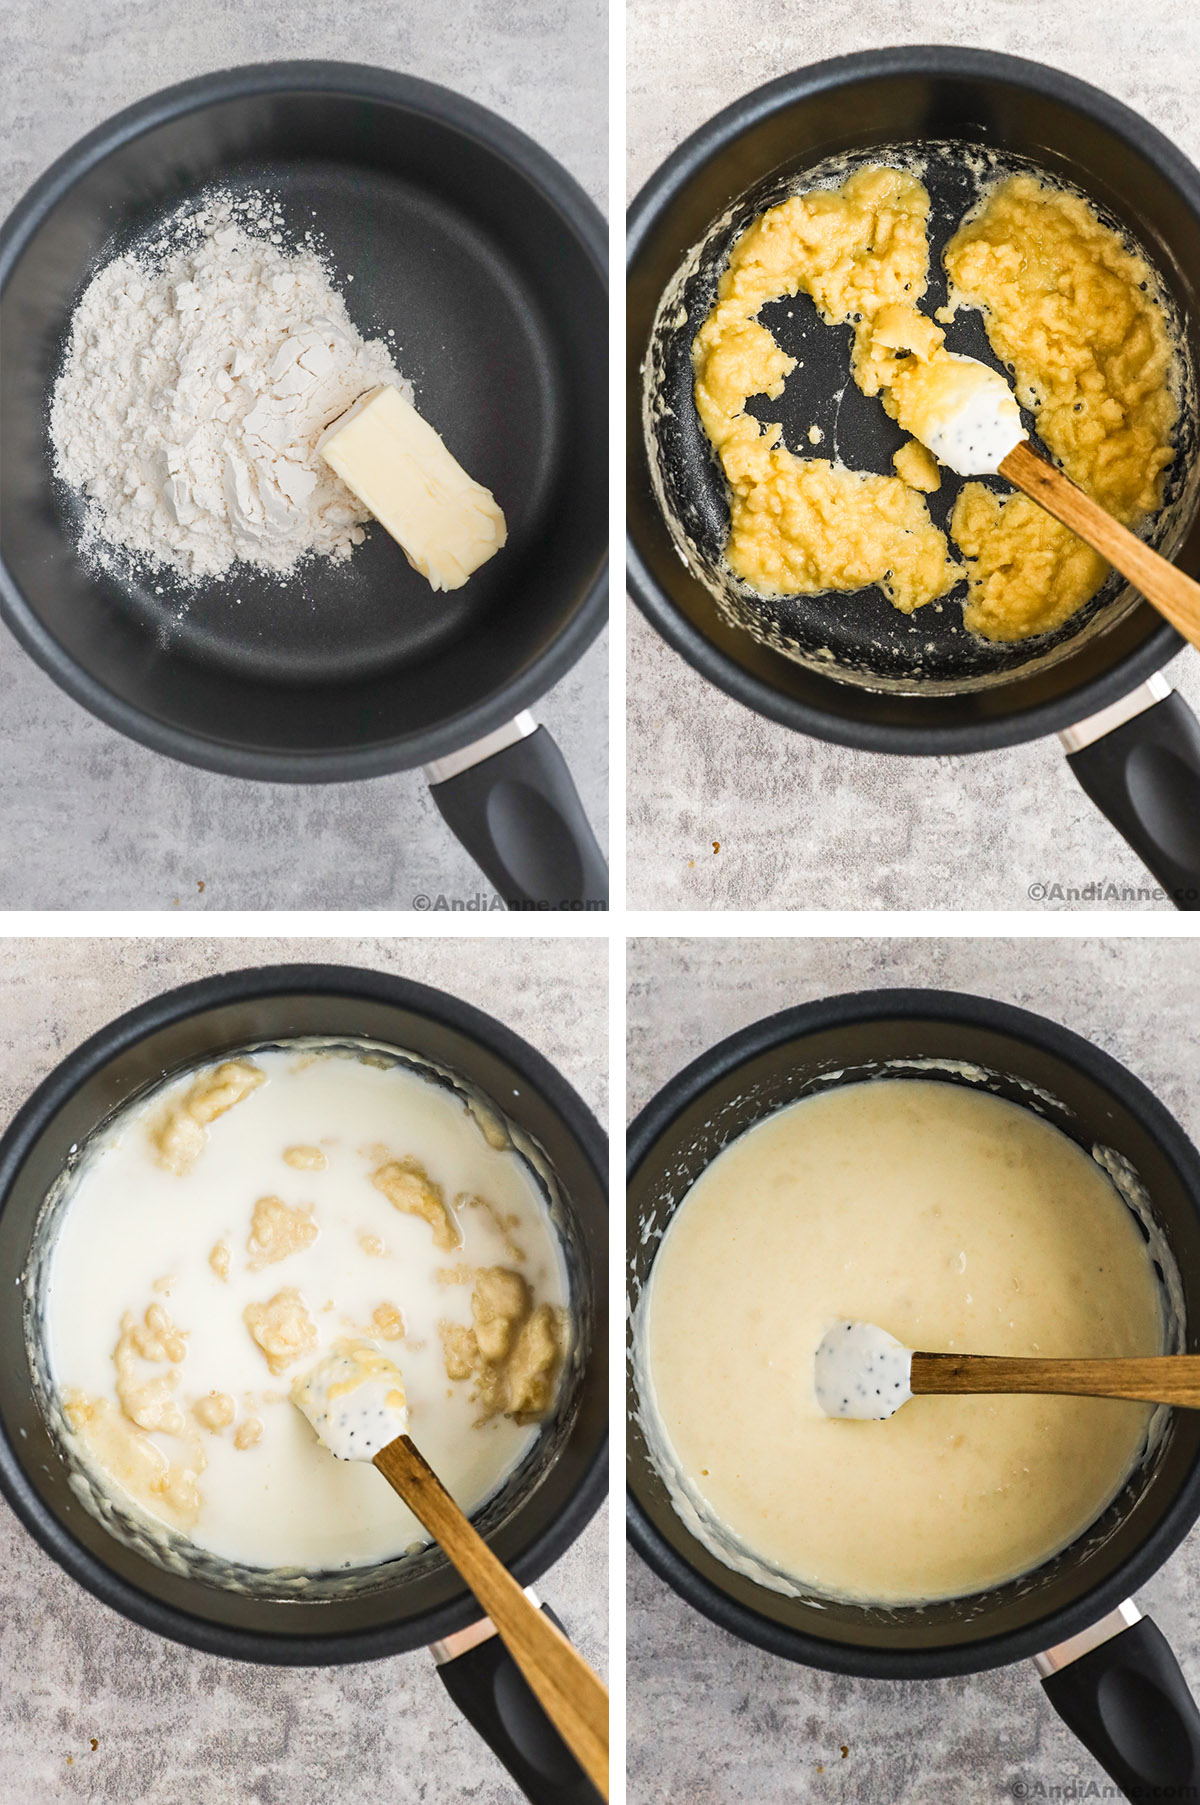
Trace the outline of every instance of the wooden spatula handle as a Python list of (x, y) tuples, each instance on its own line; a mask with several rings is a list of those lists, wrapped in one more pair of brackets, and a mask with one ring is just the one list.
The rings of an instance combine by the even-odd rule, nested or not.
[(1106, 558), (1191, 642), (1200, 646), (1200, 586), (1136, 537), (1064, 475), (1040, 457), (1025, 440), (999, 464), (999, 473)]
[(373, 1462), (438, 1543), (481, 1604), (547, 1714), (582, 1767), (606, 1799), (609, 1795), (608, 1758), (608, 1696), (603, 1684), (573, 1646), (528, 1598), (519, 1584), (483, 1541), (408, 1436), (397, 1437), (376, 1455)]
[(1055, 1359), (957, 1355), (948, 1353), (915, 1352), (912, 1357), (911, 1388), (914, 1394), (1044, 1393), (1119, 1398), (1200, 1408), (1200, 1356), (1189, 1355), (1110, 1359)]

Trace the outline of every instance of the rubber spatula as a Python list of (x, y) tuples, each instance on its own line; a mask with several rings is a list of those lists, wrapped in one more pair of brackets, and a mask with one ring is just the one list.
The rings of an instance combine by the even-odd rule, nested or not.
[(608, 1695), (601, 1681), (561, 1632), (532, 1602), (473, 1527), (408, 1435), (408, 1411), (402, 1376), (397, 1366), (369, 1342), (346, 1342), (322, 1358), (293, 1384), (291, 1396), (329, 1451), (341, 1459), (371, 1461), (433, 1537), (479, 1601), (550, 1720), (596, 1787), (608, 1799)]

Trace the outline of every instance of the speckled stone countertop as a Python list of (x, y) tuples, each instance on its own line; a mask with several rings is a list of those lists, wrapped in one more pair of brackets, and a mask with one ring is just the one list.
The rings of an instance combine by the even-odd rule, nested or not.
[[(630, 1551), (628, 1562), (628, 1760), (630, 1805), (790, 1805), (794, 1801), (850, 1801), (860, 1805), (994, 1805), (1005, 1800), (1117, 1797), (1115, 1789), (1048, 1706), (1031, 1663), (946, 1682), (893, 1683), (838, 1677), (773, 1658), (709, 1623), (672, 1592)], [(878, 987), (937, 987), (984, 995), (1037, 1011), (1067, 1026), (1125, 1063), (1200, 1141), (1200, 1049), (1194, 1028), (1200, 1005), (1200, 948), (1193, 940), (774, 940), (633, 940), (629, 947), (628, 1104), (631, 1116), (675, 1073), (709, 1046), (768, 1014), (831, 994)], [(1191, 1684), (1200, 1694), (1200, 1535), (1195, 1530), (1137, 1598), (1169, 1639)]]
[[(5, 753), (0, 769), (0, 845), (25, 848), (24, 858), (0, 860), (0, 909), (409, 909), (418, 893), (470, 899), (491, 889), (443, 822), (418, 771), (336, 786), (276, 785), (229, 778), (176, 763), (123, 737), (65, 696), (0, 627), (0, 707)], [(560, 160), (602, 206), (607, 180), (607, 0), (572, 0), (549, 7), (536, 0), (455, 0), (454, 8), (395, 5), (389, 0), (260, 0), (214, 6), (176, 0), (5, 0), (0, 68), (0, 217), (4, 217), (42, 170), (85, 133), (146, 94), (210, 70), (259, 61), (317, 57), (370, 63), (415, 74), (466, 94), (526, 131)], [(602, 846), (606, 838), (608, 728), (606, 635), (532, 710), (559, 742)]]
[[(974, 757), (908, 758), (867, 754), (809, 739), (765, 720), (711, 686), (667, 646), (631, 606), (628, 633), (629, 905), (673, 909), (936, 909), (1171, 908), (1153, 900), (1102, 903), (1054, 898), (1054, 888), (1152, 887), (1141, 863), (1081, 792), (1053, 739)], [(1047, 0), (864, 0), (837, 8), (796, 6), (788, 0), (729, 5), (725, 0), (628, 0), (628, 185), (631, 198), (676, 145), (722, 108), (768, 79), (833, 56), (891, 44), (958, 44), (999, 50), (1057, 66), (1133, 106), (1200, 162), (1200, 121), (1195, 104), (1194, 73), (1200, 53), (1200, 13), (1191, 0), (1160, 0), (1149, 31), (1142, 16), (1115, 0), (1068, 8)], [(1166, 673), (1192, 706), (1200, 709), (1200, 660), (1189, 650)], [(1029, 896), (1040, 883), (1052, 893), (1049, 901)]]
[[(157, 1638), (97, 1602), (59, 1570), (0, 1503), (0, 1801), (48, 1805), (367, 1805), (469, 1799), (481, 1805), (509, 1805), (521, 1795), (487, 1748), (453, 1708), (425, 1652), (340, 1668), (285, 1669), (220, 1660)], [(313, 960), (369, 966), (439, 986), (504, 1020), (556, 1066), (604, 1121), (607, 1107), (606, 1041), (607, 959), (602, 941), (325, 940), (41, 940), (0, 941), (0, 1125), (71, 1048), (125, 1010), (180, 983), (257, 963)], [(608, 1576), (606, 1510), (538, 1583), (586, 1657), (602, 1671), (607, 1658)], [(534, 988), (526, 981), (533, 956), (545, 980)]]

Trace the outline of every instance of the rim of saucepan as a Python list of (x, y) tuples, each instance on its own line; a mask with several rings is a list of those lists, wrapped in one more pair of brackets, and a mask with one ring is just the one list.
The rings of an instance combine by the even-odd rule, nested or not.
[[(1038, 1014), (988, 998), (931, 988), (851, 992), (793, 1008), (763, 1019), (715, 1045), (667, 1082), (638, 1115), (628, 1130), (627, 1174), (630, 1179), (680, 1112), (745, 1061), (782, 1044), (831, 1028), (910, 1017), (988, 1028), (1055, 1054), (1122, 1098), (1122, 1102), (1178, 1168), (1200, 1215), (1200, 1153), (1159, 1099), (1120, 1062), (1074, 1032)], [(660, 1535), (629, 1484), (627, 1488), (627, 1533), (632, 1544), (648, 1565), (694, 1608), (736, 1636), (783, 1658), (829, 1671), (883, 1679), (940, 1678), (979, 1671), (1032, 1656), (1091, 1626), (1143, 1584), (1168, 1558), (1200, 1517), (1200, 1456), (1162, 1521), (1115, 1573), (1071, 1606), (1049, 1613), (1033, 1625), (956, 1648), (903, 1651), (840, 1644), (787, 1628), (735, 1601), (699, 1573)]]
[[(64, 194), (109, 154), (168, 121), (229, 100), (288, 92), (337, 95), (401, 105), (459, 130), (516, 171), (548, 201), (587, 256), (607, 293), (607, 227), (597, 205), (562, 165), (529, 136), (487, 108), (440, 85), (371, 65), (323, 60), (294, 60), (238, 66), (197, 77), (151, 94), (108, 119), (73, 145), (34, 182), (0, 227), (0, 294), (26, 245)], [(148, 748), (200, 768), (263, 781), (307, 783), (353, 781), (413, 768), (464, 748), (532, 705), (569, 671), (597, 637), (607, 617), (607, 555), (574, 615), (536, 657), (492, 696), (437, 726), (379, 745), (349, 751), (271, 752), (228, 745), (175, 727), (117, 697), (74, 660), (42, 626), (0, 555), (0, 615), (22, 647), (67, 694), (102, 721)]]
[[(461, 1032), (522, 1072), (562, 1119), (605, 1189), (607, 1185), (607, 1137), (585, 1102), (543, 1056), (506, 1026), (455, 996), (414, 981), (353, 966), (286, 964), (236, 970), (171, 989), (119, 1016), (78, 1046), (42, 1081), (17, 1112), (0, 1140), (0, 1211), (29, 1150), (52, 1117), (88, 1078), (153, 1031), (228, 1002), (284, 995), (322, 995), (389, 1003)], [(0, 1492), (41, 1548), (91, 1594), (132, 1621), (170, 1639), (212, 1654), (276, 1665), (333, 1665), (381, 1658), (436, 1641), (479, 1617), (479, 1606), (466, 1588), (451, 1602), (398, 1624), (324, 1637), (253, 1631), (215, 1624), (168, 1605), (114, 1573), (65, 1529), (29, 1484), (16, 1453), (0, 1423)], [(605, 1432), (567, 1507), (510, 1565), (521, 1584), (529, 1584), (562, 1555), (591, 1519), (607, 1493), (607, 1436)]]
[[(1042, 63), (985, 50), (933, 45), (873, 49), (815, 63), (759, 87), (721, 111), (685, 140), (644, 184), (628, 212), (626, 268), (630, 270), (663, 213), (700, 167), (751, 127), (794, 101), (857, 84), (861, 79), (889, 75), (992, 77), (1069, 103), (1136, 148), (1181, 195), (1200, 220), (1200, 173), (1174, 144), (1136, 112), (1095, 86)], [(1118, 701), (1165, 664), (1187, 644), (1164, 619), (1143, 642), (1101, 675), (1060, 697), (1010, 714), (968, 725), (910, 726), (846, 718), (835, 706), (819, 707), (792, 697), (743, 669), (676, 608), (650, 573), (630, 532), (627, 536), (627, 588), (644, 616), (673, 649), (715, 686), (764, 717), (810, 736), (866, 751), (927, 755), (980, 752), (1022, 743), (1065, 728)], [(629, 346), (627, 381), (641, 388), (640, 366), (645, 346)], [(833, 679), (824, 679), (833, 697), (842, 687)], [(643, 452), (631, 444), (630, 469)]]

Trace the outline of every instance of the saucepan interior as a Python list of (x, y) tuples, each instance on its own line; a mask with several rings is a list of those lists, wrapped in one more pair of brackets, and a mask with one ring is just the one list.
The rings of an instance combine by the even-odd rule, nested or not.
[(119, 1111), (168, 1077), (221, 1056), (297, 1041), (360, 1047), (410, 1064), (432, 1082), (453, 1088), (470, 1108), (499, 1115), (547, 1204), (565, 1255), (576, 1338), (556, 1407), (526, 1458), (474, 1518), (501, 1558), (524, 1578), (533, 1577), (577, 1532), (602, 1496), (605, 1434), (603, 1275), (605, 1212), (599, 1132), (584, 1106), (534, 1052), (486, 1016), (422, 987), (342, 968), (283, 967), (220, 978), (171, 994), (119, 1021), (75, 1054), (32, 1098), (0, 1147), (0, 1269), (11, 1276), (0, 1309), (4, 1378), (0, 1385), (0, 1481), (29, 1528), (76, 1578), (137, 1621), (199, 1646), (265, 1660), (332, 1661), (386, 1652), (432, 1640), (476, 1609), (440, 1550), (428, 1548), (382, 1563), (335, 1573), (266, 1572), (220, 1560), (175, 1537), (158, 1534), (99, 1495), (70, 1449), (46, 1365), (42, 1327), (47, 1253), (71, 1178), (94, 1136)]
[[(76, 145), (37, 185), (0, 233), (0, 332), (3, 344), (0, 603), (23, 644), (74, 697), (117, 727), (161, 751), (234, 774), (278, 780), (334, 780), (412, 766), (468, 743), (535, 699), (582, 651), (601, 625), (607, 532), (604, 227), (591, 201), (540, 147), (475, 103), (403, 75), (349, 64), (287, 63), (220, 72), (148, 98)], [(78, 499), (55, 479), (47, 418), (74, 307), (91, 277), (114, 256), (150, 244), (173, 213), (210, 190), (271, 197), (296, 242), (315, 231), (358, 329), (370, 339), (394, 332), (395, 362), (466, 469), (497, 494), (508, 518), (508, 545), (460, 590), (436, 595), (381, 528), (344, 562), (311, 558), (284, 580), (240, 564), (225, 577), (186, 587), (160, 568), (80, 555)]]
[[(1162, 1282), (1169, 1343), (1175, 1352), (1195, 1350), (1200, 1312), (1200, 1160), (1179, 1127), (1150, 1093), (1107, 1056), (1048, 1021), (992, 1002), (942, 993), (893, 991), (844, 997), (772, 1017), (717, 1047), (669, 1084), (630, 1129), (628, 1224), (632, 1322), (665, 1228), (692, 1183), (728, 1142), (783, 1105), (833, 1085), (882, 1078), (930, 1078), (977, 1087), (1038, 1113), (1102, 1162), (1143, 1227)], [(914, 1607), (872, 1607), (811, 1593), (789, 1596), (724, 1563), (703, 1525), (689, 1527), (675, 1509), (653, 1454), (653, 1419), (644, 1408), (631, 1329), (629, 1373), (630, 1523), (634, 1545), (684, 1597), (723, 1626), (777, 1654), (827, 1668), (883, 1677), (916, 1677), (975, 1670), (1034, 1652), (1083, 1627), (1120, 1601), (1168, 1555), (1200, 1511), (1200, 1421), (1193, 1412), (1157, 1412), (1132, 1476), (1096, 1523), (1078, 1540), (1037, 1570), (985, 1593)]]
[[(1084, 194), (1105, 220), (1144, 251), (1158, 273), (1183, 364), (1177, 453), (1152, 541), (1187, 570), (1200, 569), (1200, 464), (1194, 380), (1200, 346), (1200, 178), (1159, 134), (1104, 95), (1038, 65), (980, 52), (920, 49), (866, 53), (803, 71), (752, 95), (713, 121), (654, 177), (632, 212), (629, 305), (632, 577), (635, 596), (675, 644), (732, 693), (797, 726), (855, 743), (908, 751), (964, 749), (1024, 737), (1079, 716), (1081, 696), (1125, 666), (1116, 694), (1176, 644), (1159, 619), (1116, 574), (1084, 609), (1052, 634), (1015, 644), (990, 644), (963, 628), (958, 588), (952, 597), (901, 616), (877, 590), (764, 600), (731, 576), (722, 555), (729, 524), (725, 486), (692, 402), (691, 342), (709, 309), (730, 246), (752, 218), (809, 180), (828, 186), (872, 161), (890, 161), (920, 173), (932, 197), (929, 307), (945, 299), (940, 252), (987, 181), (1031, 167)], [(810, 423), (824, 431), (821, 454), (886, 475), (904, 434), (848, 382), (847, 329), (826, 327), (802, 295), (763, 310), (778, 342), (800, 362), (780, 402), (749, 409), (784, 423), (785, 442), (798, 449)], [(978, 315), (963, 313), (949, 331), (949, 346), (996, 364)], [(961, 484), (947, 472), (930, 512), (944, 526)]]

